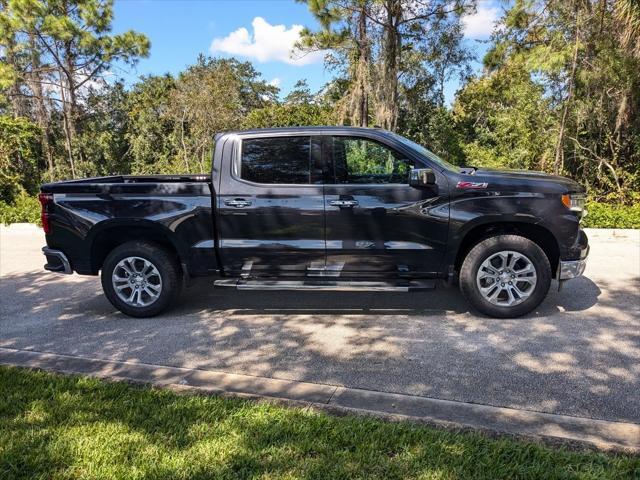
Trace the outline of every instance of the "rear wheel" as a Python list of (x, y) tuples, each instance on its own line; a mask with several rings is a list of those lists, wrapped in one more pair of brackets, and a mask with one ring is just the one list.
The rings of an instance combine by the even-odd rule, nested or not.
[(535, 243), (527, 238), (515, 235), (499, 235), (483, 240), (471, 249), (464, 261), (460, 273), (460, 287), (463, 294), (472, 306), (481, 312), (492, 317), (507, 318), (521, 316), (535, 309), (546, 296), (551, 282), (551, 269), (549, 261), (543, 250)]
[(177, 299), (180, 292), (181, 280), (180, 269), (175, 256), (161, 246), (146, 242), (133, 241), (124, 244), (114, 249), (107, 257), (104, 262), (101, 275), (102, 286), (105, 294), (114, 307), (127, 315), (137, 317), (150, 317), (158, 314), (170, 307)]

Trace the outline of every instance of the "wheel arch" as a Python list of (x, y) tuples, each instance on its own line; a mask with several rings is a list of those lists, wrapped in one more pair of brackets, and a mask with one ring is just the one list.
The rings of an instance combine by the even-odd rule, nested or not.
[(559, 245), (556, 238), (550, 230), (536, 223), (508, 220), (510, 221), (491, 222), (473, 226), (462, 237), (458, 246), (454, 262), (454, 267), (455, 271), (460, 271), (462, 263), (470, 250), (481, 241), (492, 236), (507, 234), (512, 234), (521, 236), (527, 238), (535, 243), (543, 250), (549, 261), (551, 268), (553, 278), (555, 278), (560, 257), (560, 252)]
[(180, 264), (184, 266), (184, 258), (186, 258), (186, 249), (175, 239), (175, 235), (167, 228), (155, 222), (144, 220), (135, 221), (119, 220), (98, 223), (89, 233), (87, 239), (90, 246), (90, 254), (92, 273), (97, 274), (109, 253), (119, 246), (130, 241), (146, 241), (160, 245), (176, 256)]

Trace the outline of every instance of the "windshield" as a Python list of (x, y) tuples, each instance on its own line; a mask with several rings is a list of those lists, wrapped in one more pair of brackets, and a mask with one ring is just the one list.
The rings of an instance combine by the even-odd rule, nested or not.
[(459, 167), (452, 164), (446, 161), (435, 154), (423, 146), (395, 133), (391, 133), (393, 137), (414, 151), (415, 151), (421, 155), (426, 157), (431, 161), (435, 163), (445, 169), (455, 172), (459, 172)]

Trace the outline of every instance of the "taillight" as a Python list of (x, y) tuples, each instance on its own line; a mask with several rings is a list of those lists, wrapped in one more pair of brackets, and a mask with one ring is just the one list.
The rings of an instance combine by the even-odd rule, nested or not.
[(50, 233), (51, 229), (50, 221), (49, 216), (49, 207), (53, 202), (53, 194), (45, 193), (39, 193), (38, 198), (41, 205), (41, 221), (44, 232), (46, 234)]

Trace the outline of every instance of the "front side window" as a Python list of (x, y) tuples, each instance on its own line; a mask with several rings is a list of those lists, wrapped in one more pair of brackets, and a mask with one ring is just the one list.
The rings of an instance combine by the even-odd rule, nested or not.
[(339, 184), (408, 184), (409, 174), (412, 167), (412, 161), (402, 158), (394, 151), (385, 145), (369, 139), (353, 137), (332, 137), (331, 144), (335, 182)]
[(394, 138), (399, 141), (409, 148), (433, 162), (446, 169), (453, 172), (459, 172), (460, 168), (448, 162), (429, 150), (423, 146), (412, 141), (395, 133), (390, 133)]
[(311, 136), (296, 136), (294, 137), (281, 137), (246, 139), (242, 141), (240, 169), (240, 178), (256, 183), (269, 184), (310, 184)]

